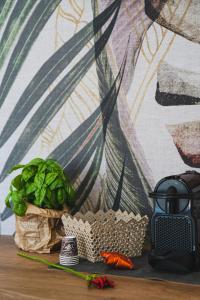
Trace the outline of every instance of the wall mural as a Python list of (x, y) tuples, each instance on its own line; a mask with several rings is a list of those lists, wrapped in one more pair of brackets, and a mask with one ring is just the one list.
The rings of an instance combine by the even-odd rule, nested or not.
[(164, 176), (181, 173), (188, 169), (198, 169), (200, 165), (200, 132), (199, 111), (200, 53), (199, 49), (200, 35), (200, 0), (36, 0), (1, 0), (0, 5), (0, 148), (1, 166), (0, 181), (1, 199), (0, 204), (1, 234), (12, 234), (14, 230), (14, 217), (9, 209), (5, 208), (4, 201), (12, 176), (8, 173), (13, 165), (27, 162), (34, 157), (50, 157), (59, 161), (74, 182), (77, 190), (76, 205), (73, 212), (113, 208), (144, 214), (152, 214), (152, 203), (148, 196), (148, 191), (153, 188), (156, 182)]

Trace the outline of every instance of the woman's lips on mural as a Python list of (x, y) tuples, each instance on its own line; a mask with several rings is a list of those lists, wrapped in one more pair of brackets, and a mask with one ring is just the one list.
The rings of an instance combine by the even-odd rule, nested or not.
[(189, 152), (187, 153), (183, 152), (181, 148), (178, 144), (175, 144), (182, 158), (186, 165), (187, 163), (187, 165), (192, 167), (199, 168), (200, 166), (200, 154), (190, 154)]
[(198, 168), (200, 167), (200, 122), (198, 121), (192, 121), (194, 122), (189, 122), (173, 125), (167, 125), (167, 127), (171, 135), (179, 153), (185, 164), (186, 164), (191, 167)]

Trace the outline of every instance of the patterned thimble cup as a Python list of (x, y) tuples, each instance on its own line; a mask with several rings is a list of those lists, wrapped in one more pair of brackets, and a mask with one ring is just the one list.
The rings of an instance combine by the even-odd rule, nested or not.
[(60, 256), (65, 257), (70, 257), (77, 256), (78, 254), (78, 250), (76, 237), (74, 236), (64, 236), (66, 237), (62, 238), (62, 242), (61, 247)]

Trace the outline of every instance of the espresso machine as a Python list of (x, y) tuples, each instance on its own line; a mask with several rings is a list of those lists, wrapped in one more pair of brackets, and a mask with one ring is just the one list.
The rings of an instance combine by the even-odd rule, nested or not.
[(154, 199), (154, 211), (151, 220), (151, 252), (149, 256), (149, 262), (151, 266), (157, 270), (175, 272), (189, 272), (199, 269), (200, 253), (200, 173), (194, 171), (187, 171), (182, 174), (169, 176), (162, 179), (158, 182), (153, 192), (148, 195)]

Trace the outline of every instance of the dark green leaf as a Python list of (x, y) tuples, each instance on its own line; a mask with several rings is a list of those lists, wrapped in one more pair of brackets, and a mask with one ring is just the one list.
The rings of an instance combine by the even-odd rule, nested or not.
[(23, 185), (24, 187), (23, 181), (21, 173), (20, 175), (16, 176), (11, 182), (12, 185), (18, 190), (22, 189)]
[(63, 169), (62, 168), (55, 160), (51, 159), (47, 159), (46, 162), (46, 163), (48, 167), (51, 171), (56, 171), (60, 173), (63, 173)]
[(5, 203), (8, 208), (12, 208), (11, 207), (10, 203), (11, 193), (9, 192), (5, 200)]
[(32, 108), (42, 96), (48, 88), (59, 75), (69, 64), (73, 59), (83, 48), (89, 41), (102, 27), (108, 20), (116, 9), (120, 4), (121, 0), (115, 0), (109, 7), (76, 34), (60, 48), (58, 49), (50, 59), (49, 58), (36, 74), (30, 83), (27, 87), (16, 105), (9, 118), (1, 134), (0, 142), (0, 146), (2, 146), (16, 128), (23, 120)]
[(36, 187), (37, 188), (34, 182), (30, 183), (27, 183), (26, 186), (26, 194), (28, 195), (36, 191)]
[(27, 208), (27, 206), (25, 202), (26, 201), (22, 201), (18, 203), (15, 203), (13, 207), (13, 211), (14, 211), (16, 215), (20, 216), (24, 216), (26, 212)]
[(60, 209), (60, 205), (58, 204), (57, 199), (56, 191), (54, 189), (51, 193), (51, 199), (52, 207), (55, 209)]
[(74, 189), (72, 185), (69, 185), (65, 186), (65, 189), (68, 201), (70, 199), (72, 202), (74, 199), (76, 194)]
[(114, 211), (118, 211), (116, 210), (120, 209), (120, 203), (122, 195), (123, 187), (124, 176), (125, 172), (126, 158), (126, 151), (124, 154), (124, 159), (121, 173), (120, 178), (118, 182), (118, 186), (114, 202), (112, 208)]
[(35, 2), (31, 0), (19, 0), (21, 1), (17, 1), (15, 6), (10, 16), (0, 42), (0, 68), (1, 68), (9, 52), (10, 48), (18, 34), (24, 22), (28, 16), (30, 11), (35, 4)]
[(64, 184), (61, 178), (58, 178), (54, 180), (50, 186), (50, 188), (52, 191), (56, 189), (64, 186)]
[(40, 163), (38, 166), (38, 172), (41, 172), (42, 173), (46, 171), (47, 167), (47, 166), (46, 162), (42, 162), (44, 163)]
[(35, 41), (41, 31), (54, 11), (61, 0), (43, 0), (38, 3), (33, 13), (24, 27), (24, 28), (13, 51), (11, 56), (4, 76), (0, 88), (0, 107), (5, 99), (25, 59), (31, 47)]
[[(107, 126), (109, 122), (113, 112), (117, 99), (121, 84), (126, 63), (126, 55), (120, 70), (110, 89), (108, 91), (100, 105), (89, 118), (84, 121), (71, 135), (52, 152), (49, 156), (55, 158), (64, 168), (64, 172), (71, 175), (70, 176), (72, 180), (83, 170), (94, 151), (97, 146), (105, 136)], [(99, 124), (99, 118), (103, 118), (104, 122)], [(81, 145), (85, 144), (81, 151), (79, 151)], [(75, 155), (76, 151), (80, 154)], [(75, 157), (73, 161), (71, 157)], [(87, 143), (84, 142), (87, 140)]]
[[(131, 211), (135, 213), (146, 214), (148, 210), (151, 213), (147, 192), (149, 188), (146, 179), (139, 166), (134, 152), (130, 149), (129, 144), (124, 134), (120, 123), (117, 103), (115, 109), (113, 112), (109, 122), (105, 139), (105, 154), (107, 174), (110, 174), (105, 177), (105, 184), (104, 199), (105, 203), (109, 203), (109, 206), (116, 210), (120, 208), (127, 211)], [(103, 99), (112, 85), (114, 78), (112, 70), (109, 63), (109, 57), (104, 49), (97, 60), (96, 66), (98, 66), (97, 71), (99, 82), (99, 96)], [(95, 0), (96, 8), (98, 5), (98, 0)], [(134, 44), (130, 47), (134, 48)], [(94, 37), (98, 39), (98, 36)], [(136, 52), (132, 49), (134, 53)], [(126, 182), (126, 184), (122, 183)], [(80, 197), (82, 197), (81, 193)]]
[(54, 207), (53, 203), (52, 202), (52, 193), (51, 191), (47, 186), (46, 191), (46, 195), (44, 203), (44, 208), (46, 208), (53, 209)]
[(22, 200), (22, 194), (18, 191), (13, 191), (12, 193), (11, 191), (11, 196), (13, 204), (16, 204), (21, 202)]
[(34, 182), (37, 188), (39, 188), (39, 189), (43, 186), (45, 178), (45, 173), (37, 173), (34, 179)]
[[(114, 109), (122, 81), (125, 64), (125, 59), (121, 69), (108, 92), (102, 101), (100, 106), (95, 110), (93, 114), (80, 125), (72, 134), (51, 153), (50, 156), (58, 160), (60, 164), (62, 164), (66, 173), (70, 174), (71, 179), (74, 180), (80, 173), (84, 168), (88, 162), (94, 152), (96, 147), (105, 138), (106, 130)], [(103, 118), (104, 122), (99, 124), (99, 118)], [(81, 145), (85, 144), (81, 151), (79, 151)], [(79, 155), (74, 155), (77, 151)], [(118, 79), (120, 79), (118, 84), (117, 85)], [(87, 143), (84, 142), (87, 140)], [(71, 158), (74, 157), (74, 159)]]
[(9, 172), (10, 173), (16, 170), (17, 170), (22, 168), (26, 165), (18, 164), (14, 166), (13, 166)]
[(47, 186), (46, 191), (46, 196), (48, 200), (51, 200), (51, 191)]
[(35, 202), (37, 206), (41, 207), (43, 204), (44, 199), (46, 194), (46, 189), (45, 187), (41, 187), (41, 189), (37, 189), (35, 192), (36, 201)]
[(25, 182), (27, 182), (30, 178), (34, 176), (36, 172), (36, 168), (35, 170), (34, 166), (27, 166), (29, 167), (25, 167), (22, 172), (22, 177)]
[(36, 194), (37, 195), (35, 191), (35, 198), (33, 201), (33, 204), (38, 207), (40, 207), (40, 199), (38, 198), (36, 198)]
[(72, 206), (72, 213), (75, 213), (80, 210), (81, 207), (89, 195), (93, 187), (99, 172), (100, 167), (102, 159), (103, 151), (104, 148), (103, 141), (100, 146), (97, 149), (91, 165), (85, 177), (78, 188), (77, 192), (76, 193), (76, 197), (75, 206), (74, 203), (74, 199), (68, 199), (67, 205), (68, 204), (71, 208)]
[(2, 213), (1, 214), (1, 221), (5, 221), (7, 219), (14, 214), (13, 213), (13, 212), (11, 208), (5, 207)]
[(1, 0), (0, 3), (0, 28), (1, 28), (5, 21), (8, 14), (11, 9), (13, 4), (14, 4), (14, 1), (12, 0)]
[(54, 209), (54, 207), (52, 207), (51, 200), (50, 200), (47, 198), (45, 198), (43, 206), (43, 208), (52, 209)]
[(58, 189), (57, 190), (57, 201), (59, 205), (63, 205), (64, 203), (64, 197), (63, 190), (64, 189), (60, 188)]
[(36, 158), (32, 160), (25, 166), (38, 166), (42, 163), (44, 163), (44, 160), (40, 158)]
[(45, 178), (45, 182), (48, 186), (49, 185), (58, 177), (58, 174), (56, 173), (48, 173)]
[[(7, 161), (1, 174), (1, 181), (6, 175), (6, 171), (10, 165), (20, 161), (25, 154), (30, 148), (37, 138), (38, 136), (66, 101), (74, 90), (79, 82), (80, 82), (95, 60), (100, 54), (111, 34), (115, 24), (119, 9), (118, 8), (112, 20), (101, 37), (96, 43), (87, 53), (64, 77), (57, 85), (54, 89), (46, 98), (30, 120), (14, 147)], [(27, 133), (32, 138), (27, 140)], [(23, 143), (23, 149), (21, 146)]]

